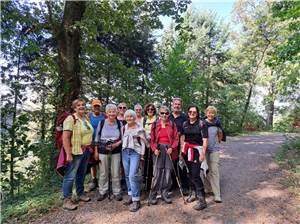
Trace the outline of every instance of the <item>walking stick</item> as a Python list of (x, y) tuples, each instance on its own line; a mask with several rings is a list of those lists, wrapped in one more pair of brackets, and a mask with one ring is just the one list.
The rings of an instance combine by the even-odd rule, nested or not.
[(184, 204), (188, 204), (187, 203), (184, 197), (183, 193), (182, 188), (179, 182), (178, 176), (177, 176), (175, 168), (170, 154), (166, 153), (169, 155), (169, 158), (171, 162), (173, 169), (173, 171), (175, 175), (177, 183), (178, 184), (181, 195), (184, 202)]
[[(153, 182), (154, 176), (154, 174), (152, 178), (151, 186), (148, 198), (148, 203), (147, 203), (149, 207), (150, 205), (150, 198), (152, 194), (153, 185), (154, 181)], [(160, 155), (157, 155), (155, 161), (155, 163), (153, 167), (153, 172), (156, 172), (156, 169), (158, 157)], [(149, 149), (150, 151), (150, 148)]]
[(147, 160), (146, 174), (145, 181), (145, 191), (147, 191), (148, 187), (149, 170), (150, 168), (151, 152), (151, 149), (149, 148), (148, 147)]

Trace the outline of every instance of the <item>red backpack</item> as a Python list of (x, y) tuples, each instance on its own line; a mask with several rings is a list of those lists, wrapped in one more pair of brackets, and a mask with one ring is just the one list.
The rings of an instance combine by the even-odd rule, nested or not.
[(70, 115), (73, 117), (74, 121), (74, 126), (76, 122), (76, 119), (74, 115), (72, 113), (68, 112), (64, 112), (58, 116), (56, 120), (55, 140), (55, 146), (57, 150), (60, 150), (62, 148), (63, 144), (62, 136), (63, 134), (63, 123), (66, 118)]

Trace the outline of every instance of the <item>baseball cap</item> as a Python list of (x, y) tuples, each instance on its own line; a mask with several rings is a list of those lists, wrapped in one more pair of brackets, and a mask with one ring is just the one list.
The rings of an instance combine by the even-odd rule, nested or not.
[(97, 106), (95, 105), (101, 106), (102, 106), (102, 105), (101, 101), (97, 99), (93, 99), (91, 104), (93, 105), (91, 106)]

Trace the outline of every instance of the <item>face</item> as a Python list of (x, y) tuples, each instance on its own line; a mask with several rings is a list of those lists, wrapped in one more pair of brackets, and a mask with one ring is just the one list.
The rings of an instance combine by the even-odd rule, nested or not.
[(175, 112), (180, 112), (182, 108), (182, 104), (180, 100), (174, 100), (172, 104), (172, 110)]
[(147, 110), (147, 115), (149, 116), (153, 116), (154, 114), (155, 109), (152, 105), (148, 107)]
[(120, 103), (118, 106), (118, 113), (122, 115), (124, 115), (125, 111), (126, 113), (127, 107), (125, 103)]
[(214, 120), (215, 116), (215, 111), (213, 110), (208, 110), (206, 113), (206, 117), (207, 115), (208, 120)]
[(114, 109), (110, 109), (107, 111), (107, 115), (108, 119), (112, 120), (116, 119), (117, 115), (117, 111)]
[(136, 120), (136, 118), (135, 117), (131, 115), (127, 115), (125, 118), (125, 119), (128, 124), (129, 125), (134, 124)]
[(167, 121), (169, 116), (169, 112), (167, 110), (161, 109), (160, 112), (160, 119), (164, 121)]
[(140, 117), (142, 114), (142, 108), (138, 107), (135, 109), (135, 111), (138, 117)]
[(196, 119), (198, 114), (197, 115), (197, 111), (195, 107), (191, 107), (188, 112), (188, 117), (193, 120)]
[(100, 105), (94, 105), (92, 109), (95, 114), (96, 112), (96, 114), (100, 113), (101, 109), (100, 111), (101, 108)]
[(80, 101), (76, 104), (76, 105), (75, 109), (74, 109), (76, 113), (80, 114), (84, 114), (85, 112), (85, 103)]

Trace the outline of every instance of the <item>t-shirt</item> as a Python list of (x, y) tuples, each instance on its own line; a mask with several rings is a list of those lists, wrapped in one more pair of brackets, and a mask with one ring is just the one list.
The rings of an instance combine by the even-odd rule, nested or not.
[(208, 135), (207, 128), (201, 128), (199, 122), (199, 120), (198, 120), (192, 124), (191, 125), (190, 121), (186, 121), (183, 126), (183, 133), (185, 136), (185, 141), (191, 144), (194, 144), (202, 146), (203, 144), (203, 138), (208, 138)]
[(209, 152), (218, 151), (220, 150), (220, 145), (218, 139), (218, 132), (219, 128), (216, 124), (216, 120), (215, 120), (211, 122), (206, 119), (205, 122), (205, 126), (208, 131), (208, 150)]
[(85, 145), (89, 145), (93, 142), (92, 141), (93, 128), (89, 121), (87, 117), (83, 120), (74, 114), (76, 121), (74, 123), (74, 119), (71, 115), (67, 117), (64, 121), (63, 126), (63, 130), (66, 131), (72, 131), (71, 143), (72, 147), (72, 154), (77, 155), (82, 154), (81, 146)]
[(170, 144), (170, 141), (168, 135), (167, 128), (161, 128), (159, 133), (158, 140), (159, 144)]
[(93, 113), (90, 113), (89, 116), (91, 124), (92, 125), (94, 129), (93, 136), (93, 140), (95, 140), (96, 131), (99, 123), (100, 123), (100, 121), (105, 119), (105, 116), (102, 112), (100, 115), (96, 116), (95, 117)]
[(171, 114), (169, 119), (175, 123), (178, 131), (181, 135), (183, 132), (183, 127), (182, 127), (184, 122), (187, 121), (187, 117), (185, 113), (181, 113), (180, 115), (175, 118), (173, 114)]

